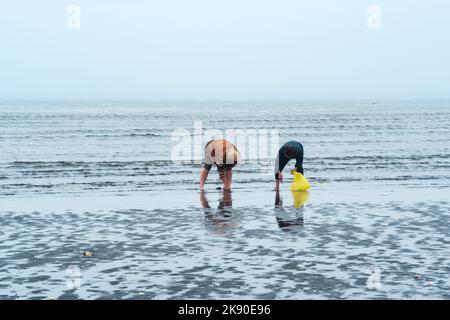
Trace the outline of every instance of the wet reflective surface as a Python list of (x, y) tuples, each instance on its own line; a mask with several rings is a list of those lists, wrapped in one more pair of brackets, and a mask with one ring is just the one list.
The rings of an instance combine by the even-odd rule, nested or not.
[[(75, 106), (30, 106), (2, 105), (0, 111), (0, 298), (22, 299), (109, 298), (125, 299), (244, 298), (362, 298), (450, 298), (450, 229), (449, 174), (450, 108), (444, 104), (379, 104), (375, 110), (364, 104), (246, 105), (232, 106), (228, 109), (203, 106), (203, 112), (181, 106), (94, 106), (87, 104)], [(250, 163), (237, 167), (233, 176), (234, 188), (232, 193), (214, 189), (220, 184), (215, 174), (210, 177), (204, 194), (197, 190), (199, 166), (192, 164), (176, 165), (169, 160), (170, 131), (178, 127), (191, 127), (194, 119), (202, 119), (208, 127), (280, 127), (282, 141), (297, 136), (305, 144), (305, 173), (313, 187), (306, 193), (289, 192), (289, 173), (278, 195), (273, 189), (272, 173), (264, 175), (261, 164)], [(272, 120), (272, 113), (280, 109), (285, 110), (277, 123)], [(87, 249), (93, 256), (83, 255)]]
[[(212, 200), (201, 199), (199, 205), (175, 210), (154, 210), (135, 209), (87, 212), (77, 212), (70, 210), (54, 212), (2, 212), (0, 298), (7, 298), (157, 298), (430, 298), (449, 298), (449, 219), (450, 205), (446, 202), (410, 203), (395, 202), (379, 203), (364, 202), (354, 203), (306, 203), (302, 209), (285, 203), (293, 200), (287, 192), (284, 205), (246, 206), (242, 199), (232, 201), (220, 193), (208, 195)], [(93, 251), (93, 257), (83, 256), (83, 250)], [(78, 273), (73, 272), (74, 267), (78, 268)]]

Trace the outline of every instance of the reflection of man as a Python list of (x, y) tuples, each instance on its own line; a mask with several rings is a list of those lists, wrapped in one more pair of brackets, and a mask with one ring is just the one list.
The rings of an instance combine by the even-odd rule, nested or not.
[[(232, 195), (231, 191), (227, 190), (223, 190), (223, 196), (219, 199), (219, 203), (218, 207), (219, 211), (226, 211), (223, 209), (232, 208)], [(202, 208), (207, 209), (207, 208), (211, 208), (210, 206), (205, 192), (200, 192), (200, 200)]]
[(292, 231), (299, 230), (304, 224), (304, 220), (302, 214), (298, 215), (300, 211), (295, 211), (295, 218), (291, 217), (291, 216), (283, 207), (283, 203), (282, 198), (280, 195), (279, 190), (276, 190), (275, 203), (275, 214), (278, 225), (282, 231)]
[(275, 164), (275, 173), (276, 185), (275, 190), (279, 189), (279, 183), (283, 181), (283, 177), (282, 172), (284, 168), (291, 159), (296, 159), (295, 167), (297, 172), (303, 174), (304, 170), (303, 169), (303, 156), (304, 152), (303, 150), (303, 146), (300, 142), (296, 141), (287, 141), (279, 150)]
[(222, 209), (221, 210), (232, 207), (232, 200), (231, 191), (224, 189), (223, 193), (223, 197), (220, 199), (219, 200), (219, 204), (218, 209)]
[(283, 206), (282, 198), (281, 198), (279, 190), (276, 190), (275, 205), (276, 208), (282, 208)]
[[(234, 221), (236, 220), (232, 213), (232, 198), (230, 190), (223, 190), (223, 196), (219, 200), (218, 211), (209, 210), (205, 210), (205, 218), (208, 226), (212, 226), (214, 233), (221, 235), (225, 234), (228, 229), (234, 229), (239, 225)], [(200, 200), (202, 208), (207, 209), (211, 209), (211, 208), (207, 199), (205, 192), (200, 192)]]
[(200, 200), (202, 208), (206, 209), (211, 208), (209, 205), (208, 201), (206, 197), (205, 192), (200, 192)]

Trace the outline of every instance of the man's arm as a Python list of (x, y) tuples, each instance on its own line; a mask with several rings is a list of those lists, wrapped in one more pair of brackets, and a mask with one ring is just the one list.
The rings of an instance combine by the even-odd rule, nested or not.
[(285, 157), (283, 153), (280, 148), (280, 150), (277, 157), (276, 164), (275, 179), (278, 180), (282, 180), (282, 172), (285, 167), (289, 161), (289, 159)]
[(275, 165), (275, 177), (276, 183), (275, 190), (279, 190), (279, 183), (283, 181), (283, 178), (282, 171), (287, 164), (289, 160), (289, 159), (286, 158), (280, 149), (278, 153)]
[(200, 178), (200, 190), (204, 192), (204, 185), (208, 176), (208, 175), (213, 163), (213, 160), (211, 156), (211, 152), (210, 148), (208, 148), (212, 141), (212, 139), (206, 146), (204, 152), (204, 159), (203, 168), (201, 169)]
[(204, 166), (201, 170), (200, 177), (200, 190), (203, 191), (204, 189), (204, 185), (208, 176), (209, 172), (210, 171), (206, 168)]

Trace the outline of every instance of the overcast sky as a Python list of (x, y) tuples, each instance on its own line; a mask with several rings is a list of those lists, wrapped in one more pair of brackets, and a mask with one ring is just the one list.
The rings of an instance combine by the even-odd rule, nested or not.
[[(162, 100), (167, 99), (224, 100), (247, 99), (265, 100), (322, 99), (450, 99), (450, 2), (446, 0), (381, 0), (377, 1), (357, 0), (179, 0), (38, 0), (2, 1), (0, 8), (0, 99), (139, 99)], [(76, 4), (81, 8), (81, 30), (71, 30), (67, 26), (67, 5)], [(381, 30), (370, 30), (366, 24), (368, 18), (367, 7), (375, 3), (381, 8)]]

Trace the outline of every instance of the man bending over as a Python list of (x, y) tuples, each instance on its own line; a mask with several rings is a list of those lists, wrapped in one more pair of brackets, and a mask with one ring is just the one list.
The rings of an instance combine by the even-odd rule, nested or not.
[(275, 173), (276, 185), (275, 190), (279, 190), (279, 183), (283, 181), (283, 177), (282, 172), (284, 168), (291, 159), (296, 159), (295, 170), (303, 175), (303, 153), (304, 155), (303, 147), (301, 143), (297, 141), (288, 141), (280, 148), (277, 157), (275, 164)]
[(200, 190), (204, 192), (204, 185), (210, 170), (213, 164), (217, 166), (219, 176), (223, 183), (224, 190), (231, 190), (232, 176), (232, 168), (240, 161), (240, 154), (236, 147), (233, 144), (226, 140), (212, 140), (207, 143), (205, 147), (203, 168), (202, 168), (200, 176)]

